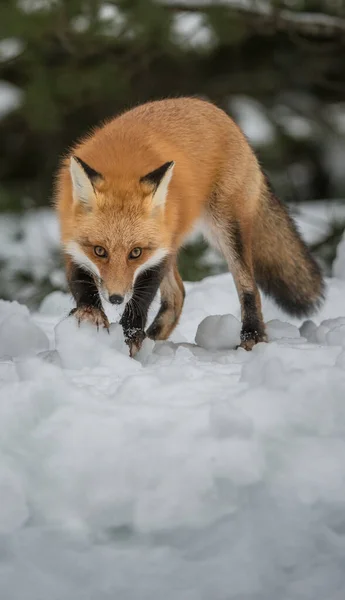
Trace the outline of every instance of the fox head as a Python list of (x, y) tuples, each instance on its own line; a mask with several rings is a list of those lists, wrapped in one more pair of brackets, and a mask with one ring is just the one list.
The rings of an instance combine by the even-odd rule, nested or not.
[(167, 162), (158, 168), (130, 182), (103, 176), (77, 156), (71, 156), (70, 161), (70, 173), (73, 197), (74, 226), (71, 238), (65, 245), (65, 249), (75, 263), (81, 266), (92, 274), (103, 298), (117, 304), (128, 301), (132, 294), (138, 275), (148, 269), (159, 265), (170, 252), (171, 242), (165, 223), (165, 206), (168, 188), (173, 172), (174, 162)]

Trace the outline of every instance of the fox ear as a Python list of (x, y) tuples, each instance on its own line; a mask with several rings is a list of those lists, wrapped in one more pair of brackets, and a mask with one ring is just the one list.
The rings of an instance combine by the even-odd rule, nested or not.
[(99, 181), (103, 179), (101, 175), (84, 162), (83, 160), (76, 156), (72, 156), (70, 160), (70, 171), (73, 188), (73, 197), (76, 203), (80, 203), (85, 206), (91, 206), (94, 198), (94, 194), (95, 190), (94, 187)]
[(159, 207), (163, 207), (165, 203), (169, 184), (172, 176), (175, 163), (173, 161), (167, 162), (157, 169), (149, 173), (139, 180), (147, 194), (153, 194), (153, 208)]

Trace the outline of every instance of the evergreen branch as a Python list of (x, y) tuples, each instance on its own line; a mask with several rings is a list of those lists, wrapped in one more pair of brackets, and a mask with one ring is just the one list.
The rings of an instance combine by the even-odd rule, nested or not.
[(204, 12), (216, 9), (220, 7), (225, 8), (235, 15), (239, 15), (250, 23), (278, 31), (290, 32), (320, 38), (331, 38), (343, 36), (345, 40), (345, 18), (321, 13), (299, 12), (287, 9), (279, 9), (276, 4), (260, 0), (156, 0), (156, 3), (164, 6), (171, 11), (181, 12)]

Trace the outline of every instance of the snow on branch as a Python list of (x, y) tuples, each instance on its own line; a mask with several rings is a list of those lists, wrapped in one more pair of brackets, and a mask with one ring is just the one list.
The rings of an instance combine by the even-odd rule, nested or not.
[(304, 35), (328, 38), (333, 38), (341, 35), (345, 36), (345, 18), (320, 13), (302, 12), (298, 12), (287, 9), (282, 9), (264, 0), (157, 0), (158, 3), (174, 11), (193, 12), (203, 12), (207, 10), (211, 10), (217, 7), (224, 7), (229, 9), (232, 13), (243, 16), (249, 22), (255, 23), (272, 28), (278, 31), (284, 31), (298, 33)]

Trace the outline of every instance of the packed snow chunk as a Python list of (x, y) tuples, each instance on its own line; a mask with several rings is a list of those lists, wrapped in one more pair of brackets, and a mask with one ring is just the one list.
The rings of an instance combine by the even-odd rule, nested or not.
[(308, 342), (315, 343), (316, 341), (316, 334), (318, 327), (312, 320), (307, 320), (302, 323), (302, 324), (299, 329), (301, 337), (305, 338)]
[(61, 363), (64, 368), (71, 369), (81, 369), (85, 367), (92, 368), (99, 366), (112, 367), (117, 370), (124, 369), (135, 370), (140, 367), (140, 363), (129, 358), (129, 350), (124, 340), (122, 328), (119, 324), (111, 324), (109, 332), (104, 328), (97, 329), (93, 324), (86, 322), (82, 322), (79, 326), (75, 317), (71, 316), (61, 321), (55, 328), (55, 339), (56, 349), (60, 357)]
[(18, 476), (13, 468), (11, 468), (2, 461), (0, 467), (0, 496), (1, 500), (0, 507), (0, 535), (13, 532), (17, 530), (24, 524), (28, 517), (28, 510), (25, 497), (23, 483)]
[(322, 321), (321, 324), (322, 325), (330, 330), (332, 330), (342, 325), (345, 325), (345, 317), (341, 316), (340, 317), (327, 319)]
[(327, 344), (331, 346), (340, 346), (345, 347), (345, 325), (341, 325), (338, 327), (336, 327), (332, 329), (327, 333), (326, 338)]
[(12, 358), (31, 354), (35, 354), (49, 349), (49, 341), (47, 335), (27, 316), (20, 313), (18, 314), (13, 314), (3, 320), (0, 326), (0, 358)]
[(345, 281), (345, 232), (342, 239), (338, 245), (335, 259), (333, 265), (333, 276)]
[(208, 350), (215, 350), (234, 349), (239, 345), (240, 341), (241, 324), (233, 315), (230, 314), (226, 315), (214, 315), (206, 317), (199, 325), (195, 337), (195, 343), (200, 346)]
[(24, 316), (29, 317), (30, 313), (27, 307), (21, 304), (16, 301), (11, 302), (0, 299), (0, 324), (7, 318), (10, 316)]
[(60, 291), (54, 291), (45, 297), (42, 302), (39, 308), (39, 312), (40, 314), (48, 316), (67, 313), (68, 314), (72, 310), (75, 305), (72, 298), (69, 294), (64, 293)]
[(306, 321), (300, 328), (301, 335), (306, 338), (309, 342), (319, 344), (334, 346), (338, 345), (342, 346), (345, 342), (344, 338), (345, 332), (345, 317), (339, 317), (322, 321), (319, 326), (315, 325), (312, 321)]
[(274, 341), (279, 339), (290, 338), (300, 338), (300, 333), (299, 329), (295, 326), (289, 323), (280, 321), (281, 320), (276, 319), (269, 321), (266, 325), (266, 329), (268, 341)]

